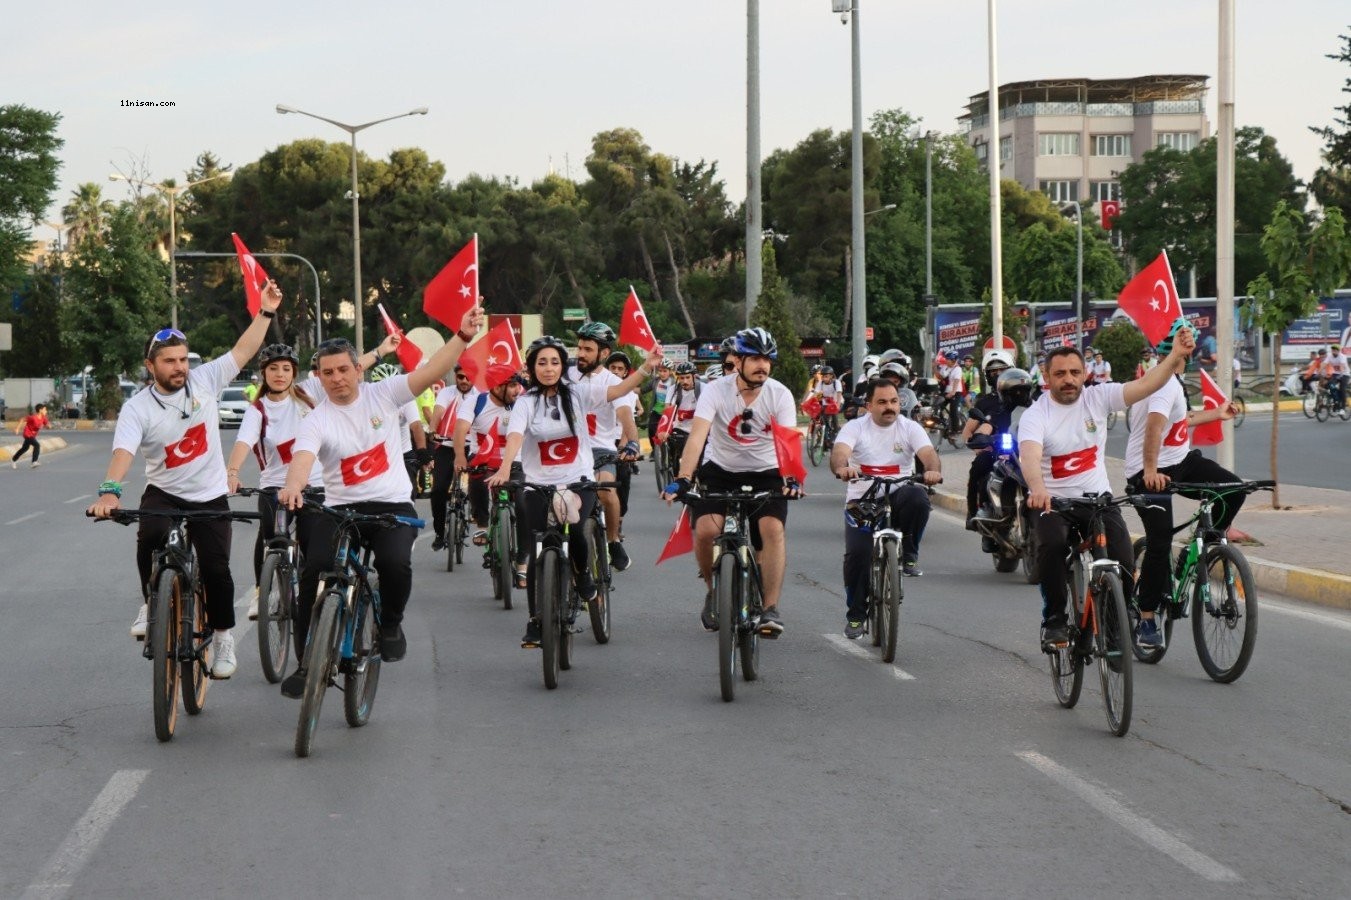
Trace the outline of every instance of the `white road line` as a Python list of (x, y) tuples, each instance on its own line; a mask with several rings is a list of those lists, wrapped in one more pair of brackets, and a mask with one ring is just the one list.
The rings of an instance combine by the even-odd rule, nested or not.
[[(853, 641), (840, 634), (824, 634), (823, 636), (833, 647), (841, 652), (871, 661), (879, 661), (880, 657), (876, 656), (858, 642)], [(915, 676), (894, 665), (890, 665), (894, 678), (899, 681), (916, 681)]]
[(39, 511), (18, 518), (5, 523), (5, 526), (10, 526), (19, 524), (26, 521), (34, 519), (44, 514), (44, 511)]
[(1261, 599), (1259, 603), (1260, 609), (1264, 611), (1268, 610), (1351, 631), (1351, 617), (1341, 616), (1330, 613), (1323, 613), (1292, 606), (1276, 601)]
[(1033, 751), (1017, 752), (1019, 758), (1068, 789), (1092, 807), (1145, 843), (1166, 854), (1182, 865), (1209, 881), (1220, 882), (1236, 882), (1241, 879), (1237, 873), (1190, 847), (1186, 843), (1149, 820), (1133, 812), (1098, 787), (1088, 782), (1044, 755)]
[(62, 897), (69, 893), (73, 882), (90, 856), (96, 849), (124, 807), (133, 799), (142, 783), (149, 774), (149, 770), (119, 770), (109, 780), (103, 789), (46, 863), (37, 877), (21, 895), (24, 900)]
[(80, 495), (76, 497), (63, 501), (63, 503), (68, 504), (76, 503), (91, 498), (93, 495)]

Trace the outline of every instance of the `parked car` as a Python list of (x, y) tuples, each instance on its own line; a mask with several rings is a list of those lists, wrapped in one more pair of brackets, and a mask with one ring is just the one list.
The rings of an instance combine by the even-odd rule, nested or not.
[(219, 423), (221, 427), (227, 427), (238, 428), (246, 411), (250, 405), (242, 386), (228, 386), (221, 392), (218, 402)]

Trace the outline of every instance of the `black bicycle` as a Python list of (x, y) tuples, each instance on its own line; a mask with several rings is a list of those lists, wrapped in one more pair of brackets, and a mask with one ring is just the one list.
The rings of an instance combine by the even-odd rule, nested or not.
[(886, 489), (893, 485), (924, 484), (924, 474), (901, 477), (867, 476), (854, 480), (871, 482), (864, 495), (848, 504), (847, 509), (857, 525), (870, 531), (874, 539), (869, 574), (869, 613), (865, 628), (871, 636), (873, 646), (882, 648), (883, 661), (889, 663), (895, 661), (900, 622), (900, 608), (904, 594), (900, 572), (902, 534), (891, 527), (891, 507)]
[(463, 551), (469, 535), (469, 520), (466, 493), (462, 486), (459, 471), (452, 475), (452, 483), (448, 494), (444, 525), (444, 535), (446, 558), (446, 571), (453, 572), (457, 564), (463, 564)]
[(372, 549), (362, 541), (359, 526), (425, 528), (424, 520), (390, 514), (370, 515), (307, 501), (304, 506), (337, 520), (332, 569), (322, 575), (323, 588), (315, 602), (304, 657), (306, 673), (295, 741), (295, 754), (300, 757), (310, 756), (325, 691), (341, 675), (345, 718), (350, 727), (361, 727), (369, 721), (378, 685), (381, 661), (378, 635), (381, 611), (379, 590), (370, 583)]
[(152, 700), (155, 733), (160, 742), (171, 740), (175, 732), (178, 712), (177, 695), (181, 686), (183, 705), (190, 716), (202, 712), (211, 676), (211, 650), (213, 631), (207, 619), (204, 589), (198, 577), (197, 557), (187, 531), (187, 522), (211, 519), (258, 520), (259, 513), (208, 510), (182, 511), (163, 509), (117, 509), (107, 518), (126, 526), (145, 517), (164, 517), (172, 520), (172, 527), (163, 546), (154, 553), (150, 578), (146, 641), (142, 653), (153, 661)]

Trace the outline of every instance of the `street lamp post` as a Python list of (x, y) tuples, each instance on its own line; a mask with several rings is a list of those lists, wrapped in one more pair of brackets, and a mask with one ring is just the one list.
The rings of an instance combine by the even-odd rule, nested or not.
[(925, 231), (925, 264), (926, 276), (924, 300), (926, 321), (925, 372), (931, 371), (935, 339), (934, 335), (936, 298), (933, 287), (932, 252), (932, 157), (933, 143), (936, 136), (932, 130), (925, 133), (925, 184), (926, 206)]
[(169, 249), (170, 265), (171, 327), (178, 329), (176, 266), (175, 262), (176, 248), (176, 202), (177, 196), (198, 185), (222, 178), (232, 178), (233, 172), (223, 172), (185, 184), (181, 186), (154, 183), (130, 178), (119, 173), (109, 174), (109, 181), (123, 181), (145, 187), (150, 187), (166, 195), (168, 199), (170, 214), (170, 245)]
[(275, 109), (278, 114), (299, 114), (331, 124), (349, 133), (351, 144), (351, 182), (350, 197), (352, 202), (354, 287), (355, 343), (358, 357), (364, 355), (364, 320), (361, 281), (358, 176), (356, 134), (375, 125), (401, 118), (416, 115), (427, 115), (428, 107), (420, 107), (407, 112), (379, 119), (358, 125), (351, 125), (293, 107), (277, 103)]
[(1076, 290), (1073, 305), (1073, 313), (1080, 319), (1076, 331), (1076, 346), (1082, 354), (1084, 343), (1083, 339), (1086, 325), (1086, 311), (1083, 304), (1083, 234), (1082, 211), (1078, 201), (1070, 200), (1061, 209), (1062, 214), (1069, 215), (1071, 208), (1076, 222), (1077, 239), (1076, 268)]
[(866, 336), (867, 321), (864, 219), (861, 82), (859, 0), (832, 0), (832, 11), (851, 24), (852, 116), (851, 192), (852, 208), (852, 274), (854, 299), (851, 335), (853, 372), (861, 372), (863, 358), (867, 355)]

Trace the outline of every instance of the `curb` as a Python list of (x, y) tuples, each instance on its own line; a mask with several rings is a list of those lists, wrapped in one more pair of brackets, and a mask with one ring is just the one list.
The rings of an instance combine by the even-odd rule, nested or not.
[[(41, 438), (38, 443), (43, 453), (65, 449), (68, 445), (63, 438), (57, 437)], [(11, 461), (14, 453), (18, 451), (22, 443), (0, 445), (0, 462)]]

